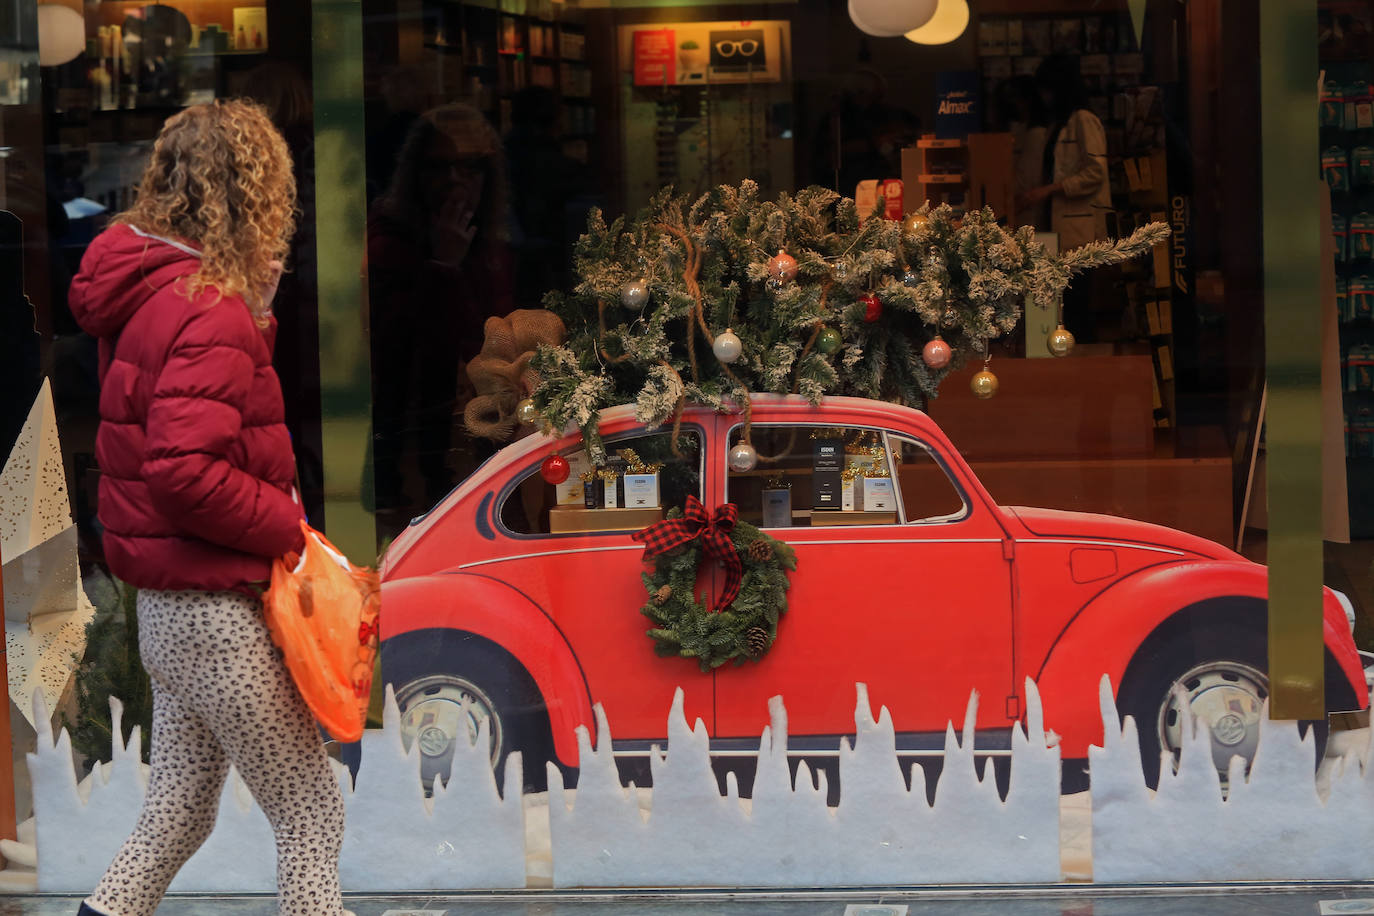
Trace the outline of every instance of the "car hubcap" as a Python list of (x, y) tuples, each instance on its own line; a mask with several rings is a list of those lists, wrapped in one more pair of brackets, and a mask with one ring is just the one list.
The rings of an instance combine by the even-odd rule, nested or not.
[(1212, 661), (1195, 667), (1176, 680), (1161, 705), (1158, 717), (1158, 731), (1161, 747), (1171, 753), (1177, 766), (1182, 746), (1185, 723), (1184, 706), (1207, 732), (1199, 731), (1199, 739), (1204, 740), (1210, 731), (1213, 760), (1225, 785), (1231, 757), (1242, 756), (1248, 768), (1257, 747), (1263, 706), (1268, 693), (1268, 680), (1262, 671), (1238, 662)]
[(401, 733), (407, 751), (418, 741), (421, 760), (421, 776), (426, 788), (431, 787), (436, 776), (448, 780), (457, 738), (475, 743), (480, 723), (485, 720), (489, 725), (490, 757), (494, 767), (498, 761), (502, 744), (502, 727), (493, 702), (480, 688), (463, 678), (451, 675), (436, 675), (409, 682), (397, 692), (397, 702), (401, 716)]

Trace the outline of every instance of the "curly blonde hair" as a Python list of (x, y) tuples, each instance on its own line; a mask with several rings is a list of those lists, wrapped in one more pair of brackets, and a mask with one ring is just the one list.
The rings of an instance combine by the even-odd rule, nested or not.
[(268, 325), (271, 303), (265, 296), (275, 280), (273, 261), (284, 262), (295, 225), (296, 187), (288, 148), (261, 105), (245, 100), (221, 100), (188, 108), (167, 120), (156, 141), (133, 206), (113, 220), (147, 232), (187, 241), (201, 248), (201, 268), (184, 283), (188, 297), (212, 287), (222, 296), (241, 297), (260, 326)]

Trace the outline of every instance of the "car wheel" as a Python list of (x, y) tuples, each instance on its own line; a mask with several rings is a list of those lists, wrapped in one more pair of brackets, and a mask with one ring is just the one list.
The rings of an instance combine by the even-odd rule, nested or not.
[[(1187, 711), (1211, 734), (1213, 760), (1225, 790), (1231, 757), (1242, 756), (1248, 769), (1258, 746), (1260, 726), (1269, 692), (1266, 637), (1240, 626), (1221, 628), (1183, 628), (1170, 638), (1144, 647), (1123, 678), (1116, 702), (1121, 716), (1132, 715), (1136, 721), (1145, 781), (1152, 789), (1158, 786), (1163, 751), (1178, 767)], [(1319, 763), (1324, 747), (1325, 731), (1318, 723), (1316, 757)]]
[(488, 724), (491, 763), (502, 786), (505, 760), (512, 750), (522, 751), (525, 789), (541, 792), (544, 781), (544, 761), (549, 759), (551, 743), (548, 717), (540, 694), (529, 675), (512, 656), (488, 640), (456, 631), (431, 629), (411, 632), (388, 640), (380, 646), (383, 681), (392, 685), (400, 715), (401, 734), (407, 748), (419, 743), (422, 781), (428, 793), (437, 777), (447, 783), (457, 740), (475, 742), (481, 722)]
[(1169, 639), (1145, 647), (1125, 675), (1117, 695), (1120, 715), (1135, 717), (1146, 784), (1155, 789), (1158, 783), (1163, 752), (1167, 752), (1177, 766), (1183, 741), (1184, 704), (1201, 725), (1212, 731), (1214, 762), (1225, 786), (1231, 757), (1239, 755), (1251, 762), (1258, 740), (1259, 723), (1269, 691), (1264, 640), (1251, 631), (1235, 630), (1223, 634), (1214, 630), (1195, 631), (1186, 628)]

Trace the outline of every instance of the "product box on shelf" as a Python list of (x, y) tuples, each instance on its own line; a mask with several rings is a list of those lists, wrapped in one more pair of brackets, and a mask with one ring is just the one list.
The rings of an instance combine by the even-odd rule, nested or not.
[(792, 523), (791, 491), (789, 487), (770, 485), (762, 490), (762, 505), (763, 527), (768, 528), (790, 527)]
[(566, 457), (569, 464), (569, 476), (565, 481), (555, 486), (555, 501), (558, 506), (584, 506), (584, 482), (581, 476), (590, 469), (585, 453), (579, 451)]
[(842, 475), (844, 458), (843, 441), (839, 438), (819, 438), (813, 441), (813, 471), (812, 478), (813, 494), (812, 509), (821, 511), (839, 510), (841, 506)]
[(626, 508), (659, 508), (659, 475), (655, 473), (636, 474), (632, 473), (626, 473), (623, 478)]

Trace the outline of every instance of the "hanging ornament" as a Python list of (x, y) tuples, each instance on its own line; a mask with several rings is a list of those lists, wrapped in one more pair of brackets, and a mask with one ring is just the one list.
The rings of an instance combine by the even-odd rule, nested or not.
[(922, 351), (922, 359), (929, 368), (936, 369), (941, 369), (948, 365), (952, 358), (952, 348), (938, 335), (926, 343)]
[(647, 302), (650, 296), (646, 280), (638, 280), (626, 284), (621, 293), (621, 301), (626, 308), (635, 309), (641, 309)]
[(778, 254), (771, 258), (768, 262), (768, 268), (770, 277), (783, 283), (789, 282), (795, 279), (797, 275), (797, 263), (795, 259), (781, 249)]
[(914, 288), (919, 284), (920, 280), (919, 276), (911, 269), (907, 267), (902, 276), (902, 281), (903, 285), (909, 288)]
[(728, 454), (729, 467), (736, 472), (746, 472), (752, 470), (757, 466), (758, 456), (754, 447), (749, 442), (740, 442), (731, 448)]
[(989, 399), (997, 393), (999, 385), (997, 377), (989, 369), (985, 368), (972, 377), (970, 385), (973, 395), (980, 399)]
[(720, 362), (728, 364), (735, 363), (740, 357), (742, 353), (742, 342), (732, 329), (728, 328), (714, 339), (712, 346), (713, 353)]
[(869, 293), (861, 297), (859, 301), (863, 303), (865, 307), (864, 320), (867, 323), (874, 323), (880, 319), (882, 312), (882, 302), (876, 294)]
[(904, 234), (910, 236), (916, 234), (928, 221), (928, 217), (924, 214), (918, 212), (914, 212), (905, 217), (902, 224), (902, 229)]
[(822, 354), (829, 355), (838, 351), (843, 343), (842, 338), (838, 331), (827, 327), (820, 334), (817, 340), (817, 348)]
[(541, 476), (547, 483), (555, 485), (562, 483), (567, 480), (570, 474), (570, 464), (562, 455), (553, 454), (546, 457), (541, 464), (540, 471)]
[(1075, 344), (1075, 339), (1072, 333), (1061, 324), (1047, 337), (1047, 347), (1050, 353), (1056, 357), (1067, 356), (1072, 350)]
[(524, 424), (535, 424), (540, 418), (540, 414), (531, 398), (524, 398), (516, 405), (516, 414), (519, 421)]

